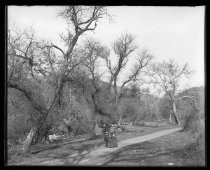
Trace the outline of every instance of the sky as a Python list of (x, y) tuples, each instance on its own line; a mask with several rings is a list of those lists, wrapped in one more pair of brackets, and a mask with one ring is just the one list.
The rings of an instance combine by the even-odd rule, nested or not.
[[(160, 62), (164, 60), (174, 59), (181, 66), (189, 62), (190, 69), (193, 70), (193, 74), (189, 80), (184, 79), (180, 82), (182, 87), (190, 87), (204, 85), (204, 16), (205, 8), (204, 6), (190, 7), (163, 7), (141, 6), (111, 6), (107, 8), (109, 13), (111, 14), (114, 21), (110, 22), (108, 18), (102, 19), (98, 24), (96, 29), (93, 33), (89, 33), (87, 36), (93, 37), (99, 40), (104, 44), (110, 47), (113, 42), (122, 34), (126, 32), (132, 34), (136, 37), (135, 41), (138, 45), (140, 49), (148, 49), (151, 54), (154, 55), (154, 61)], [(59, 44), (59, 34), (66, 31), (67, 26), (62, 18), (57, 17), (59, 6), (8, 6), (8, 27), (17, 26), (23, 28), (33, 27), (37, 35), (44, 38), (51, 39), (56, 43)], [(126, 70), (122, 75), (122, 78), (127, 75)], [(132, 60), (127, 69), (131, 68)]]

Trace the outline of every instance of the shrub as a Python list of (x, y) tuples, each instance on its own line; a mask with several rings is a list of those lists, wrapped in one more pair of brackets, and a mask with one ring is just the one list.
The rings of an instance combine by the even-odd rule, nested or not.
[(24, 154), (22, 150), (22, 145), (10, 145), (12, 144), (8, 145), (7, 156), (7, 160), (8, 162), (6, 163), (11, 164), (13, 164), (18, 162), (21, 161), (23, 154)]
[(134, 123), (138, 122), (140, 120), (144, 120), (146, 116), (146, 112), (144, 107), (139, 103), (139, 101), (134, 98), (133, 99), (129, 98), (125, 99), (123, 99), (120, 103), (120, 105), (118, 107), (119, 113), (123, 114), (122, 115), (122, 119), (126, 120), (124, 121), (130, 121), (128, 122), (135, 121)]
[(197, 140), (197, 147), (199, 152), (205, 157), (205, 150), (206, 152), (205, 147), (205, 133), (203, 129), (201, 133), (199, 133)]
[(197, 133), (199, 129), (199, 125), (198, 125), (199, 123), (199, 119), (198, 112), (195, 110), (192, 111), (184, 114), (186, 115), (183, 116), (183, 130), (185, 131), (189, 131), (193, 133)]
[(32, 126), (34, 121), (33, 116), (37, 116), (37, 114), (27, 99), (23, 94), (16, 90), (8, 88), (8, 107), (7, 112), (8, 110), (7, 119), (7, 134), (8, 140), (14, 144), (16, 143), (17, 144), (23, 142), (20, 140), (23, 140), (29, 131)]
[(26, 123), (27, 119), (26, 121), (26, 116), (24, 115), (11, 115), (13, 116), (8, 116), (8, 127), (7, 132), (8, 130), (7, 136), (8, 134), (8, 139), (11, 143), (16, 144), (20, 143), (21, 142), (20, 138), (24, 139), (27, 134), (30, 130), (31, 127), (30, 124)]
[(195, 143), (196, 144), (194, 149), (195, 149), (202, 154), (203, 158), (205, 155), (205, 131), (204, 122), (202, 122), (202, 120), (199, 115), (199, 111), (197, 110), (195, 110), (189, 113), (190, 114), (185, 115), (183, 125), (183, 130), (192, 134), (192, 135), (195, 139), (196, 140)]
[(171, 108), (169, 100), (165, 95), (164, 97), (160, 98), (158, 102), (158, 117), (160, 117), (164, 119), (168, 119), (169, 117), (169, 113), (171, 112)]

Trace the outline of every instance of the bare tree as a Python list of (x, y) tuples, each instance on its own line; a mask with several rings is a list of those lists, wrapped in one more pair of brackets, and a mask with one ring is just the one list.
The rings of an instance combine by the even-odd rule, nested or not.
[[(88, 102), (91, 103), (93, 109), (94, 115), (96, 118), (98, 114), (99, 115), (103, 117), (109, 117), (110, 119), (110, 114), (103, 108), (105, 107), (101, 106), (106, 104), (100, 102), (100, 98), (103, 98), (102, 95), (104, 88), (103, 82), (101, 79), (101, 78), (103, 75), (103, 73), (99, 73), (100, 60), (106, 58), (110, 53), (108, 48), (97, 41), (92, 39), (88, 39), (85, 45), (86, 51), (89, 56), (84, 64), (87, 71), (86, 72), (89, 76), (89, 81), (91, 85), (92, 88), (90, 96), (91, 100), (91, 101)], [(106, 99), (104, 97), (103, 102), (105, 102)], [(88, 89), (89, 88), (86, 88), (86, 92)], [(97, 122), (97, 120), (94, 121)]]
[(148, 66), (150, 62), (153, 58), (153, 56), (147, 52), (149, 51), (147, 50), (143, 50), (139, 53), (138, 58), (138, 60), (136, 64), (134, 65), (131, 73), (125, 81), (124, 80), (120, 88), (120, 90), (118, 95), (118, 99), (121, 96), (123, 89), (126, 85), (132, 82), (135, 82), (142, 79), (140, 78), (139, 77), (140, 73), (145, 73), (145, 70), (147, 66)]
[(153, 57), (153, 56), (149, 54), (147, 50), (142, 50), (138, 55), (138, 59), (136, 64), (134, 64), (133, 68), (131, 71), (130, 75), (124, 80), (120, 86), (119, 90), (117, 90), (117, 83), (120, 73), (123, 71), (127, 64), (129, 60), (131, 53), (135, 51), (137, 47), (134, 42), (135, 39), (133, 35), (127, 33), (125, 34), (124, 34), (118, 39), (114, 42), (113, 47), (114, 52), (118, 58), (118, 60), (116, 66), (113, 66), (109, 57), (105, 58), (106, 60), (106, 65), (109, 71), (110, 76), (109, 85), (109, 92), (111, 97), (111, 91), (112, 85), (113, 83), (114, 91), (114, 98), (116, 105), (118, 101), (118, 100), (121, 96), (124, 87), (130, 83), (139, 80), (138, 77), (140, 73), (144, 71), (144, 67), (145, 69), (149, 64)]
[[(134, 64), (130, 74), (127, 78), (124, 79), (119, 87), (117, 87), (117, 82), (119, 82), (119, 77), (121, 73), (125, 68), (130, 58), (132, 53), (137, 50), (137, 47), (134, 42), (135, 38), (133, 35), (126, 33), (119, 38), (114, 42), (113, 46), (113, 50), (115, 54), (118, 59), (116, 64), (114, 67), (109, 56), (108, 56), (104, 59), (106, 60), (106, 64), (110, 76), (108, 89), (109, 93), (109, 100), (111, 104), (113, 102), (112, 95), (112, 87), (114, 90), (114, 98), (115, 108), (117, 109), (118, 100), (122, 97), (122, 93), (125, 87), (129, 85), (130, 83), (135, 82), (140, 80), (139, 75), (144, 72), (146, 68), (149, 64), (153, 57), (151, 54), (149, 54), (148, 50), (143, 50), (137, 54), (137, 60), (135, 64)], [(122, 113), (120, 116), (120, 121), (121, 119)]]
[(136, 50), (137, 47), (134, 44), (134, 36), (126, 33), (127, 34), (124, 34), (118, 39), (114, 42), (113, 46), (113, 50), (115, 54), (116, 54), (118, 58), (117, 65), (113, 67), (112, 66), (111, 62), (109, 57), (106, 58), (106, 63), (107, 67), (109, 70), (110, 76), (109, 91), (111, 91), (112, 84), (114, 84), (114, 90), (115, 98), (115, 102), (117, 102), (117, 94), (118, 96), (117, 89), (117, 84), (118, 76), (119, 74), (126, 65), (128, 61), (128, 58), (132, 52)]
[[(50, 112), (57, 107), (60, 99), (60, 95), (63, 87), (68, 77), (76, 68), (79, 65), (86, 59), (86, 55), (78, 58), (74, 54), (74, 49), (77, 42), (80, 36), (85, 32), (94, 30), (97, 26), (98, 20), (108, 13), (105, 8), (100, 6), (85, 7), (81, 6), (69, 6), (64, 8), (60, 11), (59, 15), (65, 19), (67, 23), (73, 25), (74, 31), (72, 35), (68, 29), (68, 36), (62, 38), (64, 39), (66, 44), (67, 50), (64, 50), (56, 45), (52, 43), (42, 43), (35, 41), (33, 36), (28, 36), (28, 34), (24, 34), (27, 36), (22, 36), (14, 33), (12, 37), (9, 33), (8, 40), (8, 56), (19, 58), (21, 61), (21, 72), (25, 68), (30, 69), (31, 77), (35, 77), (33, 75), (34, 69), (40, 73), (35, 76), (40, 78), (40, 74), (44, 75), (47, 69), (45, 68), (43, 63), (42, 67), (35, 68), (37, 63), (35, 58), (39, 56), (43, 56), (43, 51), (47, 52), (49, 55), (52, 48), (61, 54), (57, 55), (62, 58), (58, 67), (58, 71), (59, 73), (56, 78), (56, 81), (53, 82), (55, 88), (54, 95), (52, 98), (51, 104), (47, 108), (42, 101), (41, 103), (39, 96), (38, 98), (36, 93), (33, 92), (33, 88), (27, 85), (28, 78), (26, 77), (23, 78), (26, 83), (23, 83), (23, 79), (19, 79), (14, 71), (11, 67), (12, 71), (9, 71), (10, 75), (8, 81), (8, 87), (16, 89), (24, 93), (33, 106), (37, 111), (41, 113), (39, 120), (36, 125), (32, 128), (27, 137), (23, 146), (23, 150), (26, 152), (30, 152), (31, 144), (32, 140), (39, 130), (44, 124)], [(23, 74), (19, 74), (21, 78)], [(25, 75), (29, 76), (28, 74)]]
[(161, 90), (166, 93), (166, 94), (169, 98), (169, 99), (173, 113), (174, 118), (177, 124), (181, 124), (180, 123), (177, 113), (176, 104), (175, 105), (177, 91), (179, 86), (180, 80), (182, 76), (189, 77), (190, 73), (189, 69), (187, 64), (186, 64), (182, 67), (180, 67), (176, 62), (175, 64), (174, 60), (170, 60), (169, 62), (155, 63), (153, 64), (148, 73), (149, 77), (150, 75), (150, 79), (149, 83), (153, 83), (155, 86), (156, 87), (160, 87)]

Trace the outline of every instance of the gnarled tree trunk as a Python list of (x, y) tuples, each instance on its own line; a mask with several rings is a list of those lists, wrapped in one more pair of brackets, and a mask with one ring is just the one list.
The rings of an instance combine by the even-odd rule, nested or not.
[(180, 125), (180, 123), (177, 113), (175, 102), (173, 101), (172, 105), (173, 109), (173, 113), (176, 124)]
[(24, 141), (23, 148), (22, 148), (25, 153), (30, 153), (31, 147), (31, 145), (32, 141), (38, 130), (36, 127), (33, 127), (30, 131), (28, 135), (27, 136), (26, 140)]
[[(43, 125), (44, 124), (50, 109), (48, 110), (45, 106), (44, 102), (43, 101), (43, 96), (41, 93), (37, 93), (34, 90), (33, 84), (29, 84), (32, 86), (27, 85), (27, 83), (25, 82), (21, 82), (12, 81), (8, 82), (8, 87), (11, 88), (18, 90), (24, 94), (30, 102), (35, 110), (41, 114), (41, 116), (37, 122), (34, 126), (30, 131), (23, 145), (23, 151), (27, 153), (30, 153), (30, 150), (33, 138), (37, 135), (37, 133), (39, 130)], [(54, 104), (54, 101), (53, 102)]]
[(36, 135), (36, 139), (34, 143), (37, 144), (37, 143), (41, 143), (41, 142), (43, 139), (43, 137), (46, 141), (47, 137), (47, 136), (52, 127), (52, 124), (51, 123), (47, 123), (47, 122), (42, 126), (44, 127), (40, 128)]

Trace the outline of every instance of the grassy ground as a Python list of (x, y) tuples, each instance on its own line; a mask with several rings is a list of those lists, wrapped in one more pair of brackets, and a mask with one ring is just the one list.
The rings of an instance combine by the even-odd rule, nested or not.
[[(155, 166), (162, 165), (160, 166), (168, 165), (168, 163), (172, 163), (176, 166), (185, 165), (204, 165), (204, 158), (199, 155), (199, 153), (189, 149), (192, 145), (194, 141), (192, 137), (188, 134), (183, 132), (176, 132), (176, 133), (152, 140), (138, 144), (128, 146), (108, 155), (107, 156), (107, 160), (103, 166), (124, 166), (122, 165), (131, 166)], [(88, 136), (79, 136), (72, 140), (67, 139), (56, 143), (46, 144), (40, 144), (36, 146), (32, 146), (32, 154), (28, 155), (18, 155), (16, 159), (10, 159), (9, 165), (15, 165), (13, 164), (28, 162), (26, 163), (36, 165), (48, 161), (53, 161), (55, 165), (70, 165), (77, 164), (84, 156), (94, 149), (105, 145), (101, 137), (94, 139), (88, 139)], [(140, 126), (127, 126), (125, 132), (119, 134), (118, 139), (120, 141), (148, 134), (165, 129), (173, 128), (173, 126), (154, 127)]]

